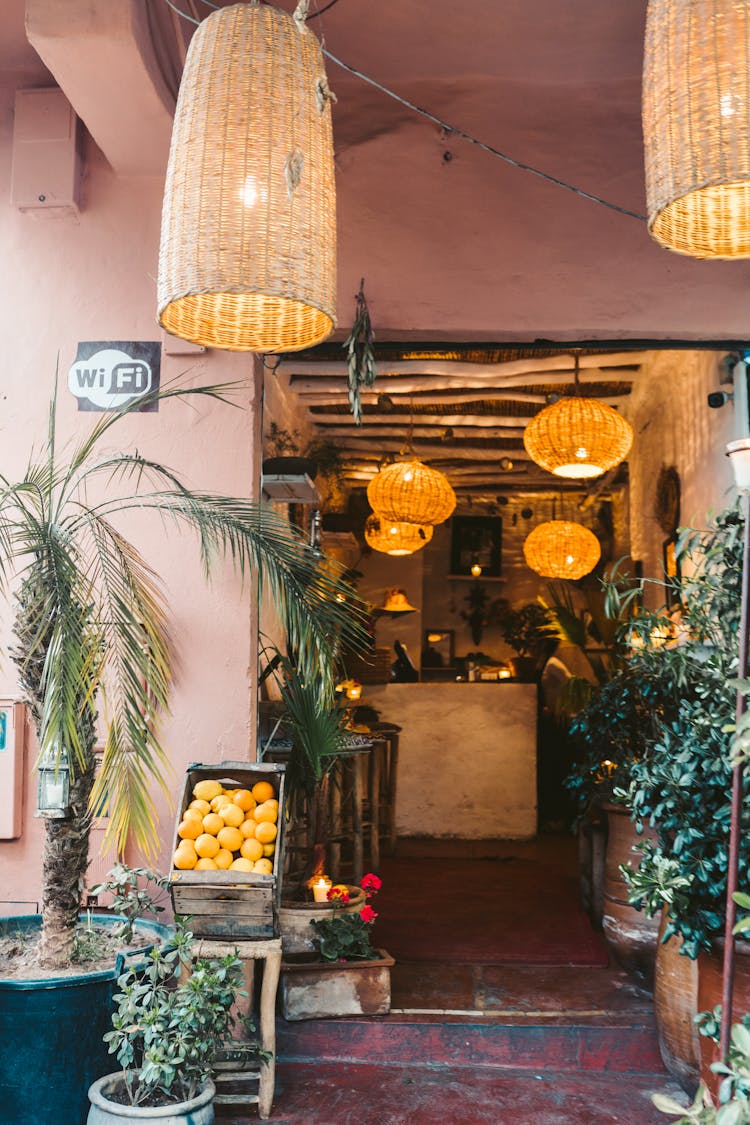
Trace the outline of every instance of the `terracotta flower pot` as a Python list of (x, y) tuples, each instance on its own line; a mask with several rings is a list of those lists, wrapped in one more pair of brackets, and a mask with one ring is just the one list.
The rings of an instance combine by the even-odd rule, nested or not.
[(655, 965), (654, 996), (654, 1008), (660, 1052), (666, 1069), (692, 1098), (700, 1080), (700, 1038), (694, 1021), (698, 1010), (698, 962), (680, 954), (682, 939), (675, 934), (663, 945), (661, 940), (669, 918), (665, 915), (660, 926)]
[(334, 910), (340, 915), (360, 912), (366, 901), (365, 893), (359, 886), (349, 885), (350, 900), (348, 904), (282, 901), (279, 913), (279, 925), (284, 955), (314, 953), (317, 948), (314, 929), (310, 925), (312, 920), (321, 920), (331, 917)]
[(655, 836), (647, 827), (639, 836), (626, 808), (605, 802), (602, 806), (607, 813), (608, 833), (605, 864), (602, 927), (608, 945), (617, 961), (646, 987), (651, 988), (653, 984), (657, 940), (660, 917), (649, 918), (645, 912), (636, 910), (628, 901), (628, 888), (619, 869), (621, 864), (636, 863), (638, 854), (632, 848), (641, 841)]
[(377, 960), (365, 961), (330, 962), (303, 955), (285, 957), (282, 962), (281, 977), (282, 1012), (285, 1020), (292, 1021), (330, 1017), (389, 1014), (391, 1001), (390, 972), (394, 960), (386, 951), (379, 949)]

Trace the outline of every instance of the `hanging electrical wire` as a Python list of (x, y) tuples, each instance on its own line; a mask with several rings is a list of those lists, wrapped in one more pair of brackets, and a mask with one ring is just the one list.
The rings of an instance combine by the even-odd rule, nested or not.
[[(586, 200), (600, 205), (625, 216), (646, 222), (646, 216), (580, 188), (523, 161), (518, 160), (494, 146), (475, 137), (461, 128), (451, 124), (430, 111), (405, 98), (336, 56), (323, 46), (324, 56), (342, 69), (435, 124), (448, 133), (476, 146), (514, 168), (531, 174), (555, 186), (571, 192)], [(175, 13), (196, 26), (202, 21), (186, 13), (172, 0), (163, 0)], [(308, 21), (321, 15), (339, 1), (331, 0), (328, 4), (317, 12), (307, 16)], [(209, 0), (201, 1), (213, 10), (222, 7)]]

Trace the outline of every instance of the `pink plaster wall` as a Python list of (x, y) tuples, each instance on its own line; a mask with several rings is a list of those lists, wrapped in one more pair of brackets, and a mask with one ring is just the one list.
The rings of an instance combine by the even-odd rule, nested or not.
[[(32, 444), (43, 442), (56, 362), (60, 362), (59, 424), (61, 439), (85, 434), (96, 415), (79, 414), (64, 379), (79, 340), (160, 339), (155, 320), (155, 283), (162, 185), (157, 179), (117, 179), (92, 142), (87, 146), (83, 209), (79, 219), (47, 219), (16, 213), (8, 203), (13, 92), (0, 89), (0, 260), (4, 263), (0, 323), (4, 349), (0, 385), (0, 471), (11, 476), (24, 470)], [(217, 566), (210, 585), (205, 585), (194, 539), (160, 523), (142, 518), (122, 522), (164, 580), (179, 661), (178, 676), (166, 738), (174, 769), (173, 788), (177, 789), (185, 765), (191, 761), (255, 757), (250, 684), (256, 656), (251, 638), (251, 597), (225, 565)], [(116, 447), (129, 446), (168, 464), (191, 486), (246, 496), (255, 493), (258, 454), (256, 401), (258, 394), (252, 358), (211, 352), (203, 357), (163, 358), (162, 379), (205, 383), (241, 380), (237, 409), (204, 401), (192, 408), (180, 403), (165, 403), (157, 414), (134, 414), (120, 429)], [(18, 842), (0, 842), (0, 900), (39, 898), (41, 822), (32, 818), (34, 786), (28, 785), (24, 834)], [(4, 607), (0, 645), (0, 695), (17, 694), (15, 672), (5, 653), (8, 639), (7, 611)], [(159, 797), (162, 865), (171, 842), (172, 814)]]

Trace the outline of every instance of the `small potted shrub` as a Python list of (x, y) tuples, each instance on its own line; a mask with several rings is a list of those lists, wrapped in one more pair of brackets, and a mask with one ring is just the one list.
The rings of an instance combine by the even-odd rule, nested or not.
[(526, 604), (518, 610), (512, 609), (503, 615), (500, 621), (500, 630), (505, 642), (517, 653), (517, 657), (510, 662), (513, 674), (519, 680), (533, 680), (536, 672), (536, 665), (543, 648), (543, 643), (549, 639), (550, 613), (539, 602)]
[(90, 1110), (87, 1125), (122, 1125), (123, 1121), (163, 1122), (167, 1106), (171, 1125), (211, 1125), (214, 1119), (212, 1070), (218, 1051), (223, 1047), (236, 1020), (231, 1009), (242, 988), (242, 964), (235, 950), (219, 960), (196, 959), (192, 951), (193, 935), (182, 921), (177, 921), (173, 940), (163, 948), (151, 950), (143, 965), (129, 967), (119, 976), (111, 1030), (103, 1037), (123, 1069), (95, 1081), (89, 1089)]

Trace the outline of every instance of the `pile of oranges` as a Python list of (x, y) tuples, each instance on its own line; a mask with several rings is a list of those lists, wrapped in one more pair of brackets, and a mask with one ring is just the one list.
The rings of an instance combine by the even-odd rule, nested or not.
[(231, 870), (266, 875), (272, 875), (279, 808), (273, 787), (269, 781), (259, 781), (251, 788), (225, 789), (220, 782), (206, 779), (198, 782), (193, 789), (193, 799), (186, 808), (177, 830), (179, 843), (174, 854), (174, 867), (180, 870)]

